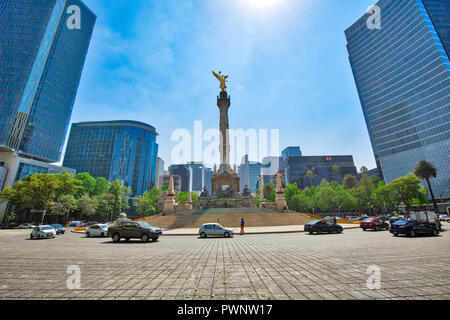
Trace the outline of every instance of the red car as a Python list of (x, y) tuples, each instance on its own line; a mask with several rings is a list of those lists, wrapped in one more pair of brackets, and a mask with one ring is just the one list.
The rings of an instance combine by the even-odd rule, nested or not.
[(385, 222), (378, 218), (367, 218), (360, 223), (360, 228), (364, 229), (362, 230), (364, 231), (368, 230), (366, 229), (379, 231), (382, 229), (389, 230), (390, 228), (389, 223)]

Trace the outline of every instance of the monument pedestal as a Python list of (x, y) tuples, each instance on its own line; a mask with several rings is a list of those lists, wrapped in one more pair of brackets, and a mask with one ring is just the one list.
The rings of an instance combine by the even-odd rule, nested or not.
[(164, 203), (163, 213), (166, 214), (171, 214), (175, 213), (175, 197), (171, 195), (168, 195), (165, 200)]
[(276, 194), (276, 210), (279, 212), (283, 212), (288, 211), (288, 207), (287, 202), (285, 198), (284, 193), (283, 191), (277, 191)]
[(237, 174), (232, 171), (230, 167), (225, 165), (221, 167), (217, 173), (215, 173), (211, 179), (212, 189), (212, 193), (213, 197), (231, 197), (235, 194), (239, 194), (240, 184), (240, 179)]

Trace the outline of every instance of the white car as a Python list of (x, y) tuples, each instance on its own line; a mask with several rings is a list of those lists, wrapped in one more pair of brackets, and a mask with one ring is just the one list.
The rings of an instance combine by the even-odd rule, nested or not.
[(104, 224), (96, 224), (87, 228), (85, 233), (87, 238), (92, 237), (103, 237), (107, 236), (108, 232), (108, 225)]
[(31, 224), (27, 223), (26, 223), (19, 225), (19, 227), (17, 228), (22, 229), (31, 229), (35, 228), (35, 226)]
[(44, 239), (55, 238), (56, 234), (56, 230), (51, 226), (47, 225), (40, 225), (42, 226), (38, 226), (34, 227), (30, 235), (30, 239)]
[(448, 215), (440, 215), (439, 218), (440, 221), (449, 221), (449, 219)]
[(232, 229), (226, 228), (217, 223), (208, 223), (202, 225), (199, 230), (199, 234), (201, 238), (205, 238), (209, 236), (216, 237), (223, 237), (227, 238), (232, 237), (234, 236), (234, 232)]

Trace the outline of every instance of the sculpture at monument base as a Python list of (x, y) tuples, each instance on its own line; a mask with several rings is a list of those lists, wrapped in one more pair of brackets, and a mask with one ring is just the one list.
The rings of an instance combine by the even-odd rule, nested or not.
[(174, 215), (172, 214), (180, 215), (192, 215), (193, 206), (192, 203), (192, 198), (191, 193), (188, 193), (188, 203), (184, 204), (177, 204), (175, 200), (176, 194), (174, 188), (174, 183), (173, 178), (174, 177), (170, 176), (169, 185), (169, 189), (165, 196), (163, 211), (163, 215)]
[(279, 212), (288, 212), (289, 208), (286, 200), (284, 194), (284, 190), (281, 182), (281, 178), (279, 174), (277, 174), (277, 184), (275, 189), (276, 197), (275, 202), (265, 202), (264, 199), (264, 184), (263, 180), (261, 180), (260, 203), (260, 208), (264, 208), (273, 210)]

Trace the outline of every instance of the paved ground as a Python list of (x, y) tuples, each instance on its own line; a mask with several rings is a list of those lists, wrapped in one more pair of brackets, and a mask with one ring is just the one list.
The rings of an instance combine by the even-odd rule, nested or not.
[[(358, 229), (350, 229), (341, 234), (311, 235), (303, 233), (252, 235), (227, 239), (199, 239), (195, 236), (163, 237), (157, 243), (123, 242), (116, 244), (107, 239), (86, 238), (81, 234), (68, 233), (51, 240), (28, 240), (29, 231), (13, 230), (0, 230), (0, 299), (210, 299), (450, 299), (450, 231), (444, 232), (438, 237), (408, 238), (404, 237), (394, 238), (387, 232), (364, 232)], [(67, 268), (71, 265), (79, 265), (81, 272), (81, 290), (70, 290), (66, 288)], [(367, 267), (375, 264), (381, 268), (381, 290), (371, 290), (367, 288)]]

